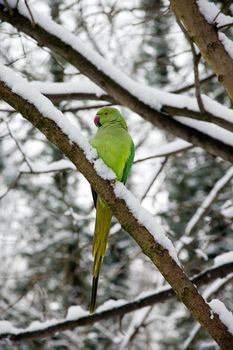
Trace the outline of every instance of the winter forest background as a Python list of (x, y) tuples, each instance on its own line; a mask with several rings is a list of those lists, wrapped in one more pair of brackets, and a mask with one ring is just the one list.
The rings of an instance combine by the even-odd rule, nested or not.
[[(222, 301), (229, 310), (233, 310), (233, 255), (232, 223), (233, 215), (233, 113), (231, 109), (233, 91), (226, 87), (210, 64), (212, 57), (204, 59), (202, 51), (189, 37), (193, 29), (187, 28), (181, 19), (179, 7), (193, 6), (194, 0), (183, 6), (182, 1), (148, 0), (126, 1), (108, 0), (20, 1), (0, 1), (0, 46), (1, 62), (29, 82), (27, 92), (32, 86), (47, 96), (66, 118), (79, 128), (88, 141), (96, 131), (93, 119), (99, 106), (116, 105), (125, 117), (136, 147), (136, 157), (127, 187), (163, 228), (175, 247), (185, 273), (190, 277), (205, 273), (196, 283), (201, 294), (208, 302), (216, 298)], [(1, 320), (6, 320), (18, 328), (40, 329), (50, 325), (48, 320), (74, 319), (86, 314), (79, 308), (69, 308), (76, 304), (87, 310), (90, 299), (92, 258), (91, 251), (95, 215), (89, 183), (59, 148), (53, 145), (34, 125), (24, 118), (14, 106), (6, 103), (0, 85), (0, 281), (0, 308)], [(99, 306), (111, 299), (130, 302), (154, 292), (155, 298), (149, 306), (126, 313), (103, 317), (82, 327), (35, 337), (23, 338), (17, 342), (5, 338), (0, 341), (0, 349), (135, 349), (149, 349), (219, 349), (219, 345), (193, 317), (188, 309), (173, 295), (163, 293), (169, 285), (142, 250), (114, 218), (109, 239), (107, 253), (102, 267), (97, 301)], [(56, 22), (107, 60), (105, 73), (114, 81), (111, 65), (140, 84), (138, 90), (129, 88), (129, 93), (141, 99), (142, 107), (130, 101), (130, 96), (120, 91), (117, 86), (128, 88), (127, 81), (119, 78), (115, 85), (97, 78), (100, 70), (87, 69), (81, 58), (70, 59), (68, 47), (64, 45), (59, 48), (43, 34), (38, 34), (37, 18), (45, 25), (48, 14)], [(204, 0), (199, 2), (207, 19), (221, 38), (225, 35), (228, 40), (224, 47), (227, 55), (233, 58), (233, 6), (230, 1), (211, 1), (218, 7), (212, 7)], [(0, 322), (0, 333), (14, 333), (9, 323)], [(156, 111), (154, 119), (143, 112), (150, 103)], [(121, 303), (108, 302), (104, 307), (108, 310), (119, 307)], [(15, 2), (24, 8), (24, 12), (11, 12)], [(22, 18), (26, 12), (30, 23), (25, 26)], [(228, 67), (233, 82), (233, 62)], [(87, 59), (95, 63), (95, 55), (87, 55)], [(157, 89), (154, 94), (144, 86)], [(163, 92), (172, 92), (174, 95), (159, 95)], [(170, 124), (169, 119), (175, 120), (177, 124)], [(225, 56), (220, 56), (219, 65)]]

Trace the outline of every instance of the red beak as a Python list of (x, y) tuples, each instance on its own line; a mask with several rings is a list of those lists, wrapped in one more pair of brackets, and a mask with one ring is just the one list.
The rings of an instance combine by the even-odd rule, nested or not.
[(97, 127), (100, 126), (100, 118), (97, 114), (94, 119), (94, 122)]

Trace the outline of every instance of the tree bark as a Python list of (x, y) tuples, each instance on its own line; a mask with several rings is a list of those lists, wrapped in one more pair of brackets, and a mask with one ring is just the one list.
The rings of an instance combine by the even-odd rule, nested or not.
[(233, 147), (206, 134), (194, 128), (187, 126), (176, 120), (166, 113), (160, 110), (156, 110), (138, 99), (137, 97), (130, 93), (122, 86), (114, 81), (111, 77), (107, 75), (96, 66), (86, 57), (58, 37), (49, 33), (38, 24), (32, 24), (29, 19), (20, 14), (16, 8), (10, 12), (6, 10), (5, 6), (0, 4), (0, 19), (9, 23), (19, 30), (34, 38), (40, 45), (46, 46), (80, 70), (80, 72), (88, 77), (107, 92), (116, 103), (121, 104), (127, 107), (155, 126), (167, 131), (191, 143), (196, 146), (200, 146), (213, 155), (218, 156), (233, 163)]
[(224, 87), (233, 103), (233, 59), (232, 59), (219, 38), (217, 29), (213, 24), (209, 24), (202, 14), (201, 14), (196, 0), (171, 0), (171, 5), (174, 12), (184, 26), (191, 40), (196, 43), (202, 55), (208, 64), (210, 66), (217, 76), (219, 81)]
[[(148, 256), (153, 263), (160, 271), (178, 296), (197, 320), (209, 333), (221, 347), (223, 349), (232, 349), (233, 336), (219, 318), (218, 315), (212, 313), (209, 306), (198, 292), (194, 284), (188, 278), (184, 272), (180, 267), (171, 257), (168, 251), (160, 244), (155, 239), (145, 226), (139, 223), (137, 219), (128, 208), (124, 200), (117, 198), (114, 191), (114, 185), (100, 177), (96, 172), (93, 165), (86, 158), (82, 150), (77, 144), (71, 143), (69, 138), (58, 126), (53, 120), (46, 117), (38, 110), (36, 106), (12, 90), (7, 86), (5, 81), (0, 81), (0, 94), (3, 99), (19, 112), (38, 129), (72, 161), (80, 172), (84, 175), (94, 189), (106, 202), (123, 227), (137, 243), (141, 248), (144, 254)], [(17, 81), (17, 74), (14, 79)], [(30, 84), (28, 88), (30, 91)]]

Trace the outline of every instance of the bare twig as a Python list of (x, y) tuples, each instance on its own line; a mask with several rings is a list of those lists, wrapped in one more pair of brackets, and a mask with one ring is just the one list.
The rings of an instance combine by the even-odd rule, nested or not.
[[(161, 148), (162, 148), (160, 152), (160, 148), (159, 149), (155, 155), (150, 156), (142, 158), (139, 159), (134, 162), (134, 164), (138, 164), (138, 163), (153, 159), (163, 157), (168, 157), (168, 156), (176, 154), (184, 151), (189, 149), (193, 147), (194, 146), (190, 144), (186, 144), (182, 146), (169, 151), (165, 150), (163, 150), (163, 145)], [(167, 145), (170, 145), (174, 142), (171, 143)]]
[(148, 185), (141, 198), (141, 203), (144, 200), (154, 183), (162, 171), (163, 171), (164, 167), (166, 164), (168, 160), (168, 157), (164, 157), (164, 158), (161, 162), (159, 166), (156, 170), (155, 174)]
[(33, 171), (33, 170), (30, 162), (28, 158), (23, 150), (21, 145), (20, 143), (13, 134), (10, 128), (9, 123), (6, 123), (7, 129), (9, 133), (9, 134), (14, 141), (24, 160), (32, 173)]
[(36, 25), (32, 12), (29, 5), (28, 6), (28, 1), (26, 0), (24, 0), (25, 4), (27, 8), (31, 18), (31, 22), (33, 27)]
[[(195, 83), (194, 83), (187, 85), (175, 90), (172, 90), (171, 93), (175, 93), (177, 94), (185, 92), (195, 87)], [(214, 78), (215, 76), (215, 74), (211, 74), (206, 77), (199, 80), (200, 82), (200, 84), (202, 84)]]
[(217, 27), (218, 30), (224, 30), (225, 28), (229, 28), (233, 26), (233, 25), (232, 21), (231, 23), (225, 24)]
[(195, 94), (200, 111), (200, 112), (204, 113), (206, 111), (205, 110), (201, 96), (200, 89), (200, 84), (198, 67), (201, 57), (201, 55), (196, 53), (195, 47), (194, 44), (190, 38), (179, 17), (177, 17), (177, 22), (179, 25), (185, 37), (189, 43), (190, 45), (193, 57), (194, 78)]
[(201, 205), (197, 210), (190, 220), (186, 227), (185, 231), (185, 235), (191, 235), (191, 234), (197, 225), (203, 217), (219, 194), (226, 185), (230, 182), (233, 177), (233, 167), (230, 167), (223, 177), (220, 178), (215, 184)]
[(8, 4), (7, 0), (3, 0), (5, 6), (8, 11), (9, 11), (10, 15), (13, 15), (13, 11), (9, 4)]
[(20, 172), (8, 187), (6, 191), (2, 194), (0, 196), (0, 200), (4, 198), (11, 190), (15, 188), (19, 181), (22, 174)]
[[(215, 201), (218, 195), (226, 185), (230, 182), (233, 177), (233, 166), (228, 169), (228, 170), (223, 177), (220, 178), (215, 184), (201, 205), (196, 211), (189, 221), (186, 227), (184, 234), (182, 238), (178, 243), (176, 249), (177, 247), (178, 254), (180, 253), (184, 246), (188, 246), (185, 242), (184, 238), (191, 235), (198, 224), (209, 209), (214, 201)], [(187, 243), (190, 244), (193, 240), (193, 239)]]
[(202, 113), (205, 113), (205, 110), (203, 102), (201, 96), (201, 90), (199, 76), (199, 72), (198, 67), (201, 57), (201, 55), (196, 53), (196, 51), (194, 45), (192, 41), (190, 41), (191, 49), (193, 56), (194, 71), (195, 89), (195, 94), (198, 104), (199, 108)]
[[(140, 310), (140, 315), (135, 319), (135, 317), (132, 319), (127, 331), (125, 332), (125, 336), (120, 346), (119, 350), (122, 350), (130, 348), (128, 347), (129, 343), (133, 344), (132, 343), (133, 340), (140, 330), (145, 324), (146, 320), (150, 314), (153, 308), (154, 307), (148, 307), (141, 311)], [(139, 317), (141, 318), (139, 319), (138, 319)]]

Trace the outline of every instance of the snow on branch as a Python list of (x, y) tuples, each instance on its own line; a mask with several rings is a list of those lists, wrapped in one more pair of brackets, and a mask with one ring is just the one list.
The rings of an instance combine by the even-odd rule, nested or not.
[[(165, 112), (172, 115), (186, 116), (194, 120), (199, 120), (209, 122), (217, 125), (229, 131), (233, 131), (233, 111), (217, 102), (204, 95), (201, 95), (205, 108), (205, 112), (200, 112), (196, 99), (188, 96), (173, 94), (156, 90), (156, 89), (147, 87), (153, 100), (161, 100), (161, 109)], [(106, 94), (106, 92), (90, 81), (84, 81), (80, 83), (80, 81), (63, 82), (59, 83), (55, 82), (46, 82), (34, 81), (36, 82), (29, 82), (40, 91), (40, 92), (53, 101), (72, 100), (72, 99), (83, 100), (87, 99), (92, 100), (103, 100), (114, 103), (117, 103), (112, 97)], [(232, 145), (231, 141), (227, 141), (225, 136), (224, 142)], [(213, 133), (218, 134), (218, 129), (214, 129), (213, 127)], [(141, 91), (145, 90), (145, 86), (141, 85)], [(134, 82), (132, 83), (140, 85), (139, 83)]]
[(34, 163), (30, 162), (30, 169), (26, 163), (22, 164), (20, 168), (19, 167), (19, 172), (25, 174), (38, 174), (54, 172), (68, 170), (75, 170), (76, 168), (73, 163), (72, 164), (69, 160), (63, 159), (56, 161), (48, 164), (40, 163)]
[[(199, 120), (209, 122), (221, 127), (229, 131), (233, 132), (233, 113), (230, 109), (211, 99), (208, 96), (202, 95), (202, 99), (205, 104), (205, 111), (200, 113), (196, 99), (186, 96), (157, 91), (156, 89), (149, 88), (154, 96), (152, 97), (156, 100), (161, 99), (162, 106), (161, 109), (168, 114), (173, 115), (185, 116), (195, 120)], [(76, 80), (69, 82), (42, 82), (38, 81), (30, 82), (30, 84), (38, 89), (44, 95), (54, 102), (60, 102), (66, 100), (99, 100), (106, 101), (117, 104), (117, 102), (102, 89), (90, 81), (85, 80), (81, 82)], [(218, 135), (218, 129), (213, 129), (213, 134)], [(225, 136), (224, 142), (231, 144), (231, 142), (227, 141)], [(80, 108), (71, 108), (70, 111), (75, 110)], [(141, 89), (144, 90), (145, 86), (141, 85)], [(167, 104), (169, 100), (169, 105)]]
[[(228, 26), (232, 26), (233, 24), (233, 17), (228, 15), (223, 14), (219, 8), (213, 3), (208, 1), (209, 0), (198, 0), (197, 3), (201, 12), (207, 21), (209, 23), (214, 25), (219, 29), (227, 28)], [(233, 42), (223, 33), (218, 33), (219, 40), (221, 41), (225, 49), (228, 53), (231, 58), (233, 58)]]
[[(143, 209), (140, 211), (140, 205), (136, 199), (125, 189), (123, 185), (115, 181), (115, 174), (100, 159), (96, 159), (96, 152), (88, 143), (76, 127), (69, 122), (52, 104), (49, 100), (34, 89), (23, 79), (13, 72), (8, 68), (1, 66), (0, 73), (0, 93), (3, 99), (18, 111), (37, 128), (71, 160), (77, 168), (87, 179), (96, 191), (106, 202), (123, 227), (137, 243), (141, 248), (144, 254), (148, 256), (153, 263), (160, 271), (182, 301), (194, 316), (210, 334), (221, 347), (233, 342), (233, 337), (228, 331), (225, 325), (216, 317), (210, 319), (210, 308), (198, 292), (195, 286), (189, 279), (177, 263), (176, 253), (171, 242), (165, 235), (162, 229), (150, 214)], [(74, 327), (74, 323), (69, 323), (69, 327)], [(51, 326), (57, 332), (57, 326)], [(116, 197), (116, 193), (120, 195), (120, 198)], [(67, 330), (67, 324), (63, 328)], [(148, 231), (152, 228), (152, 232)]]
[[(233, 100), (233, 67), (232, 52), (233, 54), (232, 44), (225, 36), (223, 33), (218, 34), (218, 28), (216, 24), (218, 23), (218, 18), (220, 18), (220, 23), (226, 24), (226, 17), (220, 14), (220, 11), (216, 12), (215, 8), (213, 12), (213, 6), (215, 6), (204, 0), (189, 0), (188, 5), (186, 0), (171, 0), (171, 7), (177, 17), (182, 23), (188, 35), (195, 43), (198, 47), (202, 56), (203, 56), (208, 64), (216, 74), (220, 83), (223, 85), (229, 96)], [(230, 22), (233, 22), (230, 17)]]
[(210, 2), (207, 0), (197, 0), (197, 3), (199, 7), (200, 11), (204, 16), (208, 23), (216, 25), (217, 28), (221, 28), (226, 27), (229, 25), (233, 24), (233, 17), (228, 15), (223, 14), (219, 8), (212, 2)]
[(85, 80), (86, 81), (56, 82), (48, 82), (34, 81), (29, 83), (37, 89), (44, 95), (50, 99), (54, 102), (58, 102), (66, 100), (101, 100), (110, 102), (114, 102), (113, 98), (106, 94), (106, 92), (95, 84), (93, 82)]
[[(81, 41), (74, 35), (65, 30), (62, 26), (58, 24), (47, 16), (40, 16), (42, 15), (33, 8), (33, 18), (37, 25), (38, 25), (49, 33), (61, 39), (64, 43), (68, 44), (78, 53), (85, 57), (100, 71), (104, 73), (114, 81), (142, 102), (156, 110), (160, 110), (165, 105), (185, 109), (190, 109), (198, 112), (199, 110), (198, 105), (195, 99), (188, 96), (182, 96), (155, 89), (138, 83), (122, 72), (115, 67), (86, 44)], [(51, 89), (54, 84), (55, 91), (59, 91), (60, 89), (65, 89), (65, 92), (74, 90), (74, 85), (69, 83), (62, 83), (62, 85), (54, 82), (51, 86), (49, 83), (41, 84), (37, 82), (36, 84), (37, 88), (44, 90), (45, 93), (52, 90)], [(216, 105), (218, 105), (217, 116), (220, 118), (231, 121), (233, 124), (233, 112), (217, 103), (213, 101), (212, 111), (216, 109)], [(22, 15), (30, 19), (30, 14), (24, 2), (19, 2), (17, 8)], [(7, 3), (14, 8), (16, 2), (15, 0), (11, 0)], [(97, 96), (103, 94), (103, 89), (98, 89), (96, 94)], [(90, 82), (89, 85), (90, 93), (94, 88), (94, 84)], [(207, 103), (206, 109), (208, 112), (209, 106)], [(84, 84), (84, 90), (87, 90)], [(79, 89), (76, 85), (75, 89)]]
[(231, 252), (227, 252), (219, 255), (214, 258), (214, 267), (218, 267), (223, 265), (229, 263), (233, 262), (233, 251), (229, 251)]
[[(12, 10), (11, 13), (4, 9), (4, 1), (0, 0), (0, 19), (4, 20), (10, 23), (15, 27), (29, 35), (61, 56), (76, 67), (80, 72), (88, 77), (105, 91), (116, 103), (124, 105), (140, 115), (146, 120), (150, 122), (154, 125), (168, 131), (181, 138), (198, 146), (202, 147), (212, 154), (222, 157), (233, 162), (233, 152), (231, 139), (229, 135), (218, 140), (216, 137), (223, 130), (220, 126), (211, 125), (216, 127), (208, 135), (205, 131), (205, 129), (195, 125), (194, 120), (191, 126), (181, 120), (171, 117), (177, 115), (186, 115), (193, 119), (196, 112), (200, 120), (201, 118), (199, 109), (196, 100), (187, 96), (180, 96), (173, 94), (160, 91), (140, 84), (134, 81), (113, 66), (89, 47), (72, 34), (46, 16), (42, 16), (32, 8), (33, 17), (36, 25), (31, 25), (31, 17), (24, 3), (25, 2), (7, 1)], [(232, 129), (233, 112), (223, 106), (216, 108), (216, 105), (208, 100), (205, 106), (206, 111), (203, 115), (203, 119), (207, 120), (211, 118), (213, 123), (217, 123), (230, 130)], [(218, 112), (212, 116), (213, 110)], [(14, 7), (17, 4), (19, 5), (16, 10)]]
[[(210, 286), (207, 287), (203, 293), (204, 298), (207, 300), (209, 300), (212, 295), (215, 294), (223, 288), (226, 284), (230, 282), (233, 276), (232, 272), (231, 274), (230, 274), (224, 278), (219, 278), (213, 282)], [(196, 337), (201, 328), (199, 324), (195, 324), (190, 333), (189, 336), (184, 342), (182, 346), (181, 350), (185, 350), (189, 349), (191, 345)]]
[(218, 314), (218, 315), (220, 319), (226, 326), (231, 334), (233, 335), (233, 313), (228, 310), (224, 304), (220, 300), (216, 299), (212, 299), (210, 303), (208, 304), (210, 305), (212, 310), (213, 310), (213, 313)]
[[(172, 115), (180, 115), (174, 118), (179, 121), (179, 122), (194, 128), (220, 141), (224, 140), (224, 143), (233, 146), (233, 111), (226, 107), (210, 99), (209, 97), (202, 95), (202, 100), (206, 109), (204, 113), (198, 111), (198, 106), (196, 100), (188, 96), (181, 96), (177, 95), (175, 100), (173, 95), (166, 98), (170, 101), (170, 105), (166, 105), (167, 101), (165, 100), (161, 110)], [(94, 84), (90, 82), (86, 83), (80, 87), (77, 82), (65, 83), (57, 83), (33, 82), (32, 84), (43, 94), (45, 95), (53, 101), (57, 101), (63, 99), (82, 99), (86, 98), (91, 99), (101, 99), (114, 103), (114, 100)], [(163, 93), (159, 91), (159, 95), (170, 93)], [(156, 90), (150, 88), (155, 94)]]
[(84, 93), (92, 94), (96, 95), (97, 98), (100, 97), (106, 93), (96, 85), (90, 81), (86, 81), (79, 82), (75, 81), (67, 82), (47, 82), (35, 81), (28, 83), (31, 85), (41, 92), (41, 93), (45, 95), (68, 94), (80, 94), (78, 93), (86, 94)]
[[(15, 327), (9, 322), (5, 320), (0, 321), (0, 340), (6, 338), (15, 341), (27, 339), (33, 339), (51, 336), (57, 332), (62, 332), (67, 330), (71, 330), (75, 328), (93, 324), (100, 321), (112, 318), (126, 315), (128, 313), (163, 302), (175, 296), (175, 292), (170, 287), (163, 287), (154, 291), (141, 293), (136, 299), (130, 302), (122, 301), (108, 301), (98, 308), (96, 314), (89, 315), (87, 311), (83, 310), (80, 306), (72, 306), (68, 309), (66, 318), (62, 319), (54, 319), (41, 322), (36, 321), (24, 329)], [(220, 277), (223, 278), (222, 282), (224, 282), (233, 271), (233, 261), (221, 266), (210, 268), (192, 279), (192, 282), (199, 287), (204, 284), (209, 283)]]

